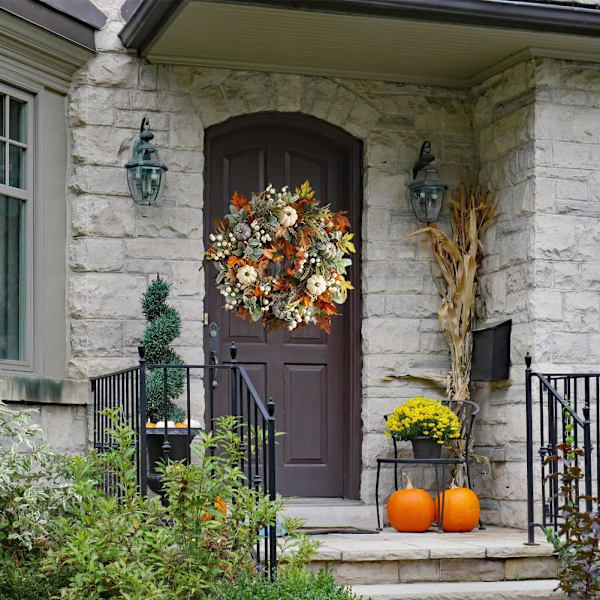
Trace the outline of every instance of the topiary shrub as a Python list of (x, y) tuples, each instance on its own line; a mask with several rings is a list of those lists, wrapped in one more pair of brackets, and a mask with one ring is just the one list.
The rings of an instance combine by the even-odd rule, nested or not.
[[(177, 310), (167, 304), (167, 299), (171, 289), (171, 284), (157, 277), (147, 289), (142, 298), (142, 311), (148, 323), (143, 339), (146, 352), (146, 363), (151, 364), (168, 364), (179, 365), (183, 364), (183, 360), (171, 347), (172, 342), (180, 335), (181, 319)], [(157, 422), (164, 419), (165, 414), (164, 399), (164, 370), (158, 369), (150, 372), (147, 377), (146, 383), (147, 405), (147, 416), (150, 421)], [(183, 369), (167, 369), (167, 417), (169, 421), (182, 422), (185, 418), (185, 412), (173, 402), (181, 395), (184, 385), (185, 373)]]

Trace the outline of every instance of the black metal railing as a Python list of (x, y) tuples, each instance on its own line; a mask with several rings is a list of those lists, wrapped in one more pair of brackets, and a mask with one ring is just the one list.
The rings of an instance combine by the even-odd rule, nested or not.
[[(600, 403), (600, 373), (565, 373), (545, 374), (532, 371), (531, 364), (532, 360), (528, 353), (526, 360), (527, 471), (528, 543), (533, 544), (535, 540), (535, 528), (540, 527), (546, 530), (549, 526), (556, 533), (564, 520), (560, 508), (563, 503), (560, 492), (562, 475), (566, 466), (562, 461), (547, 461), (549, 457), (561, 454), (557, 446), (568, 444), (582, 450), (582, 454), (574, 456), (575, 465), (581, 468), (583, 478), (575, 483), (575, 501), (581, 509), (591, 512), (593, 508), (592, 496), (600, 497), (600, 423), (599, 415)], [(535, 486), (536, 459), (538, 463), (540, 487)], [(537, 446), (537, 459), (533, 458)], [(539, 432), (536, 426), (539, 421)]]
[[(237, 362), (237, 346), (232, 342), (230, 363), (199, 365), (167, 365), (146, 363), (144, 345), (139, 345), (139, 366), (91, 379), (94, 410), (94, 448), (101, 453), (115, 448), (108, 431), (111, 425), (108, 417), (102, 414), (105, 409), (119, 408), (119, 418), (136, 432), (136, 456), (140, 494), (146, 495), (149, 487), (155, 491), (160, 487), (148, 457), (156, 456), (156, 442), (149, 446), (148, 438), (157, 436), (162, 442), (159, 449), (162, 460), (191, 460), (190, 443), (198, 431), (192, 420), (194, 384), (206, 400), (205, 413), (200, 420), (212, 430), (217, 414), (230, 414), (238, 418), (241, 456), (240, 467), (244, 475), (243, 485), (268, 496), (272, 500), (276, 500), (275, 406), (271, 397), (265, 405), (260, 397), (244, 366)], [(178, 431), (168, 427), (167, 408), (167, 390), (168, 373), (172, 370), (184, 370), (184, 392), (187, 415), (187, 427)], [(165, 408), (164, 427), (151, 429), (146, 428), (147, 400), (147, 376), (154, 370), (163, 370), (163, 404)], [(273, 575), (277, 564), (277, 533), (275, 525), (265, 529), (262, 542), (255, 549), (257, 564)], [(104, 487), (107, 493), (118, 494), (119, 486), (113, 475), (108, 473), (105, 478)], [(187, 443), (181, 444), (184, 454), (178, 453), (178, 443), (187, 431)], [(228, 399), (223, 394), (216, 391), (228, 389)]]

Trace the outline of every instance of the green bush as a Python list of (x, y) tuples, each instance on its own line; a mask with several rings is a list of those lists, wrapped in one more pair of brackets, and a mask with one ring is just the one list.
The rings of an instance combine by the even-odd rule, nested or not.
[[(163, 483), (168, 503), (166, 509), (157, 498), (142, 498), (137, 491), (134, 441), (135, 433), (125, 425), (111, 432), (117, 449), (104, 454), (72, 458), (71, 477), (78, 498), (57, 521), (56, 537), (43, 566), (49, 571), (67, 568), (75, 574), (62, 593), (65, 600), (128, 598), (144, 600), (192, 600), (216, 597), (223, 585), (254, 574), (257, 567), (252, 552), (261, 538), (261, 530), (273, 524), (282, 504), (241, 484), (244, 476), (240, 468), (241, 451), (237, 420), (233, 417), (222, 417), (217, 422), (216, 433), (204, 433), (192, 446), (195, 459), (190, 465), (171, 463), (163, 467)], [(286, 546), (295, 546), (293, 554), (282, 565), (296, 565), (312, 553), (313, 544), (304, 536), (291, 536), (286, 539)], [(98, 463), (119, 482), (120, 498), (107, 496), (98, 484)], [(119, 415), (113, 411), (110, 416), (116, 424)]]
[(342, 588), (336, 584), (331, 574), (324, 571), (318, 573), (312, 573), (305, 570), (294, 569), (289, 571), (285, 571), (272, 582), (267, 579), (259, 578), (245, 579), (222, 590), (218, 598), (225, 600), (352, 600), (358, 598), (347, 588)]

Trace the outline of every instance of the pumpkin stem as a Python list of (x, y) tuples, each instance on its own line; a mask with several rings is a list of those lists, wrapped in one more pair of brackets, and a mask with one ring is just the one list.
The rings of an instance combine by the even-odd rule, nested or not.
[(407, 473), (405, 472), (402, 473), (403, 476), (406, 480), (406, 484), (405, 489), (414, 489), (413, 486), (413, 485)]

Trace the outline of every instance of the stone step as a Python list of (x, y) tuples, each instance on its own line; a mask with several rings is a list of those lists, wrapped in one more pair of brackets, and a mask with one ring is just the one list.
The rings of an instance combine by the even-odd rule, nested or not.
[(285, 516), (303, 519), (306, 527), (316, 528), (323, 527), (350, 527), (367, 530), (375, 530), (377, 526), (376, 510), (374, 505), (367, 505), (359, 501), (336, 499), (320, 499), (316, 498), (304, 499), (288, 499), (283, 513)]
[(501, 528), (491, 528), (462, 534), (429, 532), (421, 534), (399, 533), (389, 528), (378, 534), (334, 534), (315, 536), (321, 545), (311, 565), (314, 570), (324, 568), (332, 571), (338, 583), (350, 585), (359, 584), (386, 584), (428, 582), (467, 582), (554, 579), (557, 574), (557, 565), (552, 546), (545, 542), (532, 546), (525, 545), (526, 537), (523, 531)]
[(567, 598), (562, 593), (556, 590), (557, 580), (527, 580), (525, 581), (468, 582), (449, 583), (445, 582), (392, 584), (356, 585), (352, 587), (353, 591), (366, 600), (463, 600), (467, 599), (472, 600), (557, 600)]

